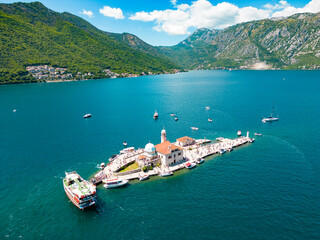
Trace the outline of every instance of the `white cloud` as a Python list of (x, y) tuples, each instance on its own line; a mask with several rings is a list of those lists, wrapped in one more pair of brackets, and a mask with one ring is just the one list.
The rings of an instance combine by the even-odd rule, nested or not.
[(117, 19), (124, 19), (124, 16), (122, 10), (119, 8), (112, 8), (108, 6), (104, 6), (103, 8), (98, 11), (105, 16), (110, 17)]
[(171, 4), (175, 6), (176, 4), (177, 6), (177, 0), (170, 0)]
[(88, 11), (83, 9), (83, 11), (78, 13), (86, 15), (90, 18), (94, 17), (93, 16), (93, 12), (92, 11)]
[(296, 8), (292, 6), (285, 0), (281, 0), (276, 4), (267, 4), (261, 9), (250, 6), (244, 7), (241, 8), (231, 3), (223, 2), (213, 5), (209, 0), (196, 0), (190, 4), (177, 4), (176, 0), (169, 1), (174, 5), (174, 9), (159, 10), (155, 10), (151, 12), (138, 12), (128, 18), (134, 20), (148, 22), (155, 22), (154, 30), (166, 32), (171, 35), (182, 35), (187, 34), (190, 28), (203, 28), (201, 27), (220, 29), (239, 23), (248, 21), (257, 20), (273, 17), (286, 16), (302, 12), (316, 12), (320, 11), (320, 0), (312, 0), (302, 8)]

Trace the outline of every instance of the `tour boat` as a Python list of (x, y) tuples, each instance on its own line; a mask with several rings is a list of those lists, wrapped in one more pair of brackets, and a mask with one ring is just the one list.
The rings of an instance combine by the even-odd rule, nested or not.
[(123, 146), (127, 147), (125, 146), (127, 146), (127, 142), (125, 140), (123, 143)]
[(219, 154), (222, 154), (226, 152), (224, 149), (220, 149), (219, 152)]
[(160, 172), (160, 176), (163, 177), (167, 177), (173, 175), (173, 172), (172, 171), (168, 171), (164, 170)]
[(83, 179), (76, 171), (72, 171), (74, 172), (65, 172), (65, 177), (63, 180), (63, 184), (66, 194), (73, 204), (80, 209), (83, 210), (87, 208), (96, 204), (96, 186), (92, 183)]
[(139, 181), (143, 181), (148, 179), (149, 177), (149, 175), (147, 174), (143, 174), (145, 175), (140, 175), (139, 177)]
[(208, 110), (211, 108), (208, 106), (205, 107), (207, 111)]
[(155, 111), (155, 112), (153, 116), (154, 119), (158, 119), (158, 114), (156, 110)]
[(175, 121), (178, 121), (178, 117), (175, 117)]
[(197, 164), (200, 164), (204, 162), (204, 159), (202, 158), (198, 158), (196, 161)]
[(262, 136), (262, 134), (260, 133), (254, 133), (255, 136)]
[(93, 115), (89, 114), (86, 114), (82, 117), (85, 118), (89, 118)]
[(104, 178), (103, 183), (106, 183), (103, 186), (107, 189), (121, 187), (126, 185), (129, 181), (130, 180), (124, 180), (116, 178), (114, 179), (105, 179)]
[(243, 135), (242, 134), (241, 131), (238, 131), (237, 134), (239, 136)]
[(196, 165), (196, 164), (192, 162), (189, 161), (184, 164), (185, 168), (191, 169), (197, 166)]
[(207, 120), (210, 122), (212, 122), (212, 119), (210, 118)]
[[(270, 117), (264, 118), (262, 120), (263, 123), (269, 122), (278, 121), (279, 119), (277, 111), (276, 111), (274, 103), (273, 102), (272, 111)], [(276, 117), (274, 117), (274, 115), (276, 112)]]
[(169, 115), (173, 117), (177, 115), (173, 113), (171, 113), (171, 114)]
[(200, 128), (195, 127), (191, 127), (192, 130), (198, 130)]

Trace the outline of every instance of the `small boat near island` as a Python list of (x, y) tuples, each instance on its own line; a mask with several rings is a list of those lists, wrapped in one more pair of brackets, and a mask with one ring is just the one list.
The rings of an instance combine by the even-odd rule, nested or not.
[(178, 117), (175, 117), (175, 121), (178, 121)]
[(101, 181), (106, 184), (102, 185), (107, 189), (114, 188), (116, 188), (124, 186), (130, 181), (128, 180), (124, 180), (116, 178), (114, 179), (106, 179)]
[(208, 106), (205, 107), (206, 110), (210, 110), (210, 107)]
[(262, 136), (262, 134), (260, 133), (254, 133), (255, 136)]
[(82, 117), (85, 118), (91, 118), (92, 115), (90, 114), (86, 114)]
[(237, 136), (239, 136), (239, 138), (242, 134), (240, 130), (237, 132)]
[(225, 149), (221, 149), (217, 152), (219, 152), (219, 154), (223, 154), (227, 151)]
[(191, 127), (192, 130), (199, 130), (199, 128), (195, 127)]
[(194, 168), (195, 166), (196, 168), (196, 163), (188, 161), (184, 164), (185, 168), (190, 169)]
[(76, 171), (72, 171), (74, 172), (65, 172), (65, 177), (63, 180), (63, 184), (66, 194), (73, 204), (80, 209), (83, 210), (87, 208), (96, 204), (96, 186), (92, 183), (83, 179)]
[(214, 121), (210, 118), (207, 120), (210, 122)]
[(196, 161), (197, 164), (200, 164), (204, 162), (204, 159), (202, 158), (198, 158)]
[[(279, 117), (277, 111), (276, 111), (274, 103), (273, 102), (271, 114), (269, 117), (265, 118), (262, 119), (262, 121), (263, 123), (277, 121), (279, 120)], [(274, 113), (276, 116), (277, 117), (274, 117)]]
[(124, 148), (125, 147), (127, 146), (127, 142), (125, 140), (123, 143)]
[(149, 175), (147, 174), (143, 174), (145, 175), (140, 175), (139, 177), (139, 181), (143, 181), (149, 179)]
[(153, 117), (155, 120), (158, 119), (158, 113), (156, 109), (155, 112), (153, 116)]
[(173, 174), (173, 172), (172, 171), (162, 170), (161, 169), (159, 176), (164, 177), (172, 176)]

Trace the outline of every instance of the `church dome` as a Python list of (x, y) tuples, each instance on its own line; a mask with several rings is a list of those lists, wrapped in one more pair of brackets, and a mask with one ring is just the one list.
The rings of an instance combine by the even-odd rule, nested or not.
[(149, 155), (149, 156), (153, 156), (155, 154), (156, 150), (155, 146), (153, 145), (155, 144), (149, 143), (147, 145), (146, 143), (145, 150), (144, 148), (145, 153)]

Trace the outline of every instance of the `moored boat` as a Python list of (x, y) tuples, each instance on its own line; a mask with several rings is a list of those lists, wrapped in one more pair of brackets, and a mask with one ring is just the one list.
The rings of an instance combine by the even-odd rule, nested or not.
[(197, 164), (200, 164), (204, 162), (204, 159), (202, 158), (198, 158), (196, 161)]
[(238, 137), (239, 136), (243, 135), (242, 134), (240, 130), (237, 132)]
[(185, 168), (190, 169), (194, 168), (195, 166), (196, 168), (196, 163), (188, 161), (184, 164)]
[(125, 140), (123, 143), (124, 148), (125, 147), (127, 146), (127, 142)]
[(226, 151), (227, 150), (221, 149), (217, 152), (219, 152), (219, 154), (224, 154)]
[(145, 175), (140, 175), (139, 177), (139, 181), (143, 181), (149, 179), (149, 175), (147, 174), (143, 174)]
[(82, 117), (85, 118), (91, 118), (92, 115), (90, 114), (86, 114)]
[(262, 136), (262, 134), (260, 133), (254, 133), (255, 136)]
[(107, 189), (121, 187), (126, 185), (129, 181), (130, 180), (124, 180), (116, 178), (112, 179), (105, 179), (104, 178), (103, 183), (106, 183), (103, 186)]
[(63, 180), (63, 184), (66, 194), (73, 204), (80, 209), (83, 210), (87, 208), (96, 204), (96, 186), (92, 183), (83, 179), (76, 171), (72, 171), (74, 172), (65, 172), (66, 176)]
[(162, 177), (167, 177), (173, 175), (173, 172), (171, 171), (162, 170), (162, 172), (161, 170), (159, 175)]

